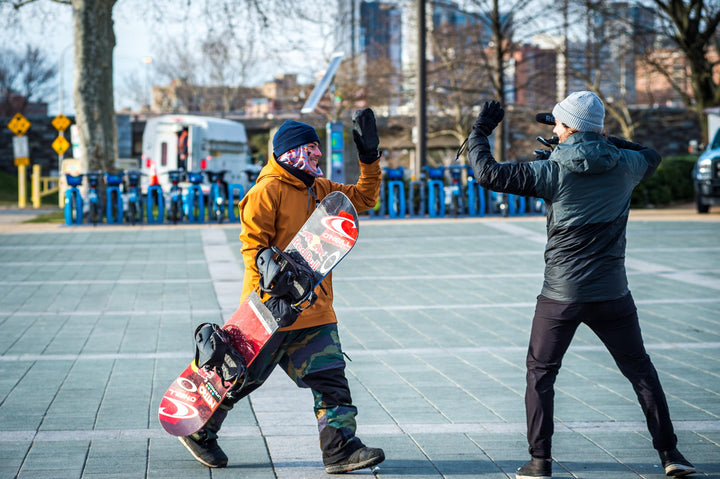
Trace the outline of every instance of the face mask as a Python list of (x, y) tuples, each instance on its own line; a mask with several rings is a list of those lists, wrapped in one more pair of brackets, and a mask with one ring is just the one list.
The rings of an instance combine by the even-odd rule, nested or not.
[(314, 167), (310, 166), (309, 153), (308, 145), (303, 145), (301, 146), (290, 150), (280, 156), (277, 160), (279, 162), (287, 164), (300, 170), (317, 177), (324, 176), (319, 166)]

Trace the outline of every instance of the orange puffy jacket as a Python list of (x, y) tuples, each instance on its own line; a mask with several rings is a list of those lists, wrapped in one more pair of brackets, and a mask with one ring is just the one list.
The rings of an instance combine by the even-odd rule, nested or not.
[[(265, 300), (259, 286), (259, 275), (255, 263), (255, 257), (258, 250), (264, 247), (276, 246), (283, 250), (316, 208), (316, 199), (321, 200), (330, 192), (341, 191), (348, 197), (359, 212), (374, 207), (378, 199), (381, 176), (380, 160), (370, 164), (360, 163), (360, 176), (356, 185), (336, 183), (322, 177), (315, 178), (312, 188), (308, 188), (303, 182), (279, 165), (273, 156), (260, 172), (257, 181), (240, 203), (240, 213), (242, 228), (239, 238), (242, 243), (241, 247), (245, 268), (241, 298), (243, 300), (254, 290)], [(295, 323), (283, 330), (293, 330), (338, 322), (333, 307), (332, 272), (322, 281), (322, 288), (316, 288), (318, 298), (314, 305), (302, 312)]]

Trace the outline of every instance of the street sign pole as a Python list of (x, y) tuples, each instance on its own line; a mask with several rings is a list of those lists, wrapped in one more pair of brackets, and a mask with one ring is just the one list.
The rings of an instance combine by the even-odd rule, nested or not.
[(26, 165), (22, 164), (18, 166), (18, 208), (25, 208), (26, 206), (26, 170)]
[(26, 168), (29, 163), (29, 146), (27, 137), (23, 136), (32, 125), (21, 113), (17, 113), (10, 121), (7, 126), (16, 136), (13, 140), (13, 147), (15, 160), (15, 164), (18, 168), (18, 204), (19, 208), (25, 208), (27, 199), (26, 182)]
[(71, 125), (71, 121), (61, 112), (50, 122), (58, 132), (58, 136), (51, 145), (58, 155), (58, 173), (60, 177), (58, 195), (59, 206), (63, 207), (65, 187), (65, 182), (63, 174), (63, 169), (64, 153), (70, 146), (64, 135), (64, 131)]

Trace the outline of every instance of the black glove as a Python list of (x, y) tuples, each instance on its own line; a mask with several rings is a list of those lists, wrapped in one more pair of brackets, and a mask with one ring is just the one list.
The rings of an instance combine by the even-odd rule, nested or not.
[(300, 312), (294, 308), (292, 306), (286, 299), (278, 297), (270, 297), (264, 304), (271, 312), (279, 327), (284, 327), (292, 325), (298, 317)]
[(549, 159), (550, 155), (551, 155), (552, 151), (548, 150), (544, 150), (539, 149), (535, 150), (534, 149), (535, 159), (536, 161)]
[(493, 100), (485, 102), (479, 115), (473, 126), (473, 130), (484, 136), (489, 136), (495, 128), (504, 118), (504, 110), (498, 101)]
[(359, 157), (360, 161), (367, 164), (375, 162), (379, 157), (379, 140), (374, 113), (369, 107), (365, 109), (355, 111), (352, 117), (353, 123), (353, 138), (359, 153)]

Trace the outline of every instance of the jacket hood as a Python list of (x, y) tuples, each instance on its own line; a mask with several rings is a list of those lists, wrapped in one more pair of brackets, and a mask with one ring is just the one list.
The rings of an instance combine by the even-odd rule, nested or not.
[(548, 159), (555, 162), (574, 173), (591, 175), (603, 173), (615, 167), (621, 157), (621, 152), (602, 135), (594, 132), (579, 132), (572, 135), (564, 142), (558, 145)]

